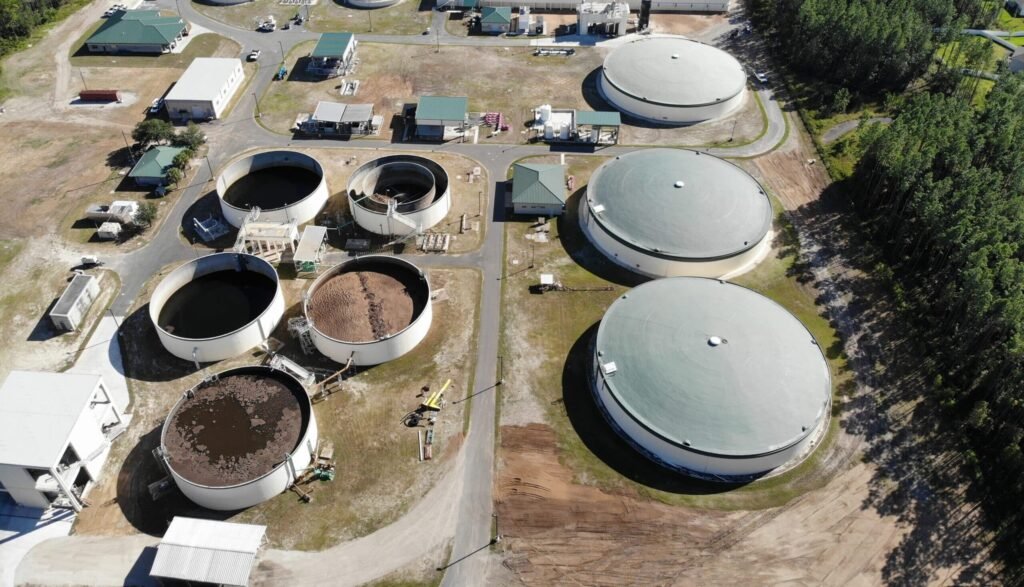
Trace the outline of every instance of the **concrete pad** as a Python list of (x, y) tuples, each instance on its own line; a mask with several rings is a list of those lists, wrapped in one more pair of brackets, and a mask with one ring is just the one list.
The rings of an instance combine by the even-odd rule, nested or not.
[(70, 510), (44, 510), (22, 507), (18, 505), (4, 493), (0, 493), (0, 587), (7, 587), (15, 585), (15, 572), (23, 558), (31, 549), (42, 542), (52, 538), (65, 537), (70, 533), (75, 514)]
[(121, 351), (117, 335), (118, 327), (118, 322), (112, 315), (108, 314), (103, 316), (84, 349), (73, 367), (67, 371), (72, 373), (101, 375), (105, 384), (118, 408), (123, 411), (128, 405), (130, 400), (127, 383), (124, 374)]
[(148, 577), (159, 538), (144, 535), (115, 537), (92, 537), (70, 536), (50, 539), (40, 543), (23, 558), (15, 573), (15, 584), (20, 585), (87, 585), (96, 587), (133, 585), (144, 586), (157, 584)]

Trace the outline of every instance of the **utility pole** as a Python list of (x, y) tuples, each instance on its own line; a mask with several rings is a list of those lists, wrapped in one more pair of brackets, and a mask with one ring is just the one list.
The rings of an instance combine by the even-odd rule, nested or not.
[(256, 111), (257, 116), (256, 117), (261, 119), (262, 117), (258, 102), (258, 99), (255, 92), (252, 93), (254, 99)]
[(369, 32), (371, 33), (373, 32), (372, 17), (372, 9), (368, 10), (367, 9), (367, 13), (369, 22)]
[(503, 370), (503, 356), (498, 354), (498, 369), (499, 375), (497, 380), (496, 385), (501, 385), (504, 383)]
[(534, 268), (534, 264), (535, 254), (534, 246), (535, 246), (533, 242), (532, 241), (530, 247), (531, 255), (529, 268), (531, 269)]
[(735, 129), (737, 125), (739, 119), (735, 119), (733, 124), (729, 140), (729, 142), (733, 142)]
[(205, 155), (206, 162), (208, 163), (208, 167), (211, 174), (211, 181), (214, 177), (214, 172), (208, 155)]
[(133, 153), (124, 131), (122, 130), (121, 132), (126, 145), (126, 147), (131, 163), (134, 168), (135, 162)]
[(482, 190), (478, 190), (478, 212), (477, 216), (479, 217), (482, 216)]
[(83, 89), (88, 90), (88, 87), (86, 81), (84, 77), (84, 73), (80, 68), (79, 70), (80, 76), (83, 83)]
[[(439, 34), (440, 28), (439, 26), (435, 26), (435, 40), (436, 42), (435, 53), (439, 53)], [(433, 23), (436, 25), (439, 23)]]

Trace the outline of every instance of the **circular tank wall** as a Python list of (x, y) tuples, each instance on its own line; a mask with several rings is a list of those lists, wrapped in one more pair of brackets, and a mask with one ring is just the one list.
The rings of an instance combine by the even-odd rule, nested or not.
[(347, 0), (347, 4), (354, 7), (371, 9), (376, 8), (381, 8), (391, 6), (397, 4), (403, 0)]
[(212, 362), (234, 357), (265, 342), (283, 317), (285, 305), (276, 270), (267, 261), (251, 255), (238, 253), (216, 253), (193, 260), (177, 268), (163, 278), (152, 294), (149, 305), (150, 318), (164, 347), (175, 356), (189, 361)]
[(359, 167), (350, 177), (347, 188), (350, 209), (356, 222), (364, 229), (376, 234), (404, 236), (417, 231), (429, 229), (443, 220), (451, 208), (451, 197), (448, 174), (442, 166), (427, 158), (409, 155), (393, 155), (373, 160)]
[(186, 392), (170, 411), (161, 433), (161, 445), (166, 463), (178, 487), (192, 502), (209, 509), (227, 511), (247, 508), (267, 500), (287, 490), (311, 463), (318, 440), (318, 429), (310, 400), (302, 384), (287, 373), (263, 366), (249, 366), (220, 372)]
[(739, 167), (725, 160), (697, 151), (682, 149), (655, 148), (636, 151), (610, 159), (593, 173), (580, 206), (580, 225), (592, 244), (614, 262), (648, 277), (668, 277), (681, 276), (714, 277), (734, 276), (752, 267), (765, 256), (770, 248), (773, 213), (769, 198), (757, 181)]
[(745, 99), (746, 75), (741, 64), (731, 55), (714, 47), (682, 37), (665, 36), (642, 38), (617, 47), (606, 57), (598, 83), (599, 92), (605, 99), (622, 112), (639, 119), (665, 124), (692, 124), (723, 117), (740, 107)]
[(597, 404), (614, 430), (646, 457), (666, 467), (696, 476), (729, 481), (749, 479), (798, 462), (809, 455), (827, 428), (831, 402), (831, 378), (828, 363), (813, 336), (799, 320), (775, 302), (751, 290), (720, 280), (684, 277), (661, 279), (642, 284), (617, 299), (603, 316), (594, 343), (592, 386)]
[(426, 274), (412, 263), (395, 257), (370, 255), (353, 259), (329, 269), (311, 285), (304, 299), (304, 313), (312, 327), (313, 341), (319, 352), (338, 363), (345, 364), (351, 359), (355, 365), (375, 365), (398, 358), (415, 348), (428, 333), (432, 320), (431, 293)]
[(254, 207), (260, 207), (260, 220), (270, 222), (295, 222), (302, 224), (312, 221), (328, 201), (329, 193), (324, 170), (317, 160), (307, 155), (292, 151), (270, 151), (243, 157), (228, 165), (217, 179), (216, 189), (223, 215), (232, 226), (239, 227)]

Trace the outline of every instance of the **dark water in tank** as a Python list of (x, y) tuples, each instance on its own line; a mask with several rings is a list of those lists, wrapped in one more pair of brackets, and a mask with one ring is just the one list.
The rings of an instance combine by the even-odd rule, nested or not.
[(257, 206), (265, 210), (280, 208), (297, 202), (308, 196), (320, 183), (320, 175), (305, 168), (283, 166), (266, 168), (252, 172), (241, 178), (229, 187), (225, 193), (224, 200), (231, 205), (241, 208), (250, 208)]
[(275, 293), (275, 284), (273, 280), (261, 274), (249, 271), (224, 270), (208, 274), (189, 282), (171, 296), (161, 310), (158, 321), (160, 326), (169, 333), (186, 338), (208, 338), (232, 332), (253, 321), (270, 305)]

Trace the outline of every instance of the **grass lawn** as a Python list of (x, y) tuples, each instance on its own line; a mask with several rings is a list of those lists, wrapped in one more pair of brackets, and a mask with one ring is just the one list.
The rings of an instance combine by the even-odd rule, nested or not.
[[(612, 264), (590, 245), (578, 227), (577, 211), (583, 189), (579, 189), (568, 201), (566, 215), (552, 224), (550, 242), (540, 243), (525, 237), (535, 232), (530, 222), (510, 222), (505, 229), (509, 263), (503, 293), (503, 315), (518, 317), (505, 326), (502, 343), (508, 381), (502, 406), (502, 423), (516, 423), (539, 417), (555, 430), (561, 461), (573, 471), (576, 481), (614, 491), (625, 491), (669, 504), (728, 509), (753, 509), (777, 506), (828, 481), (820, 466), (838, 432), (838, 420), (833, 417), (827, 436), (814, 455), (789, 472), (744, 486), (726, 488), (674, 475), (646, 461), (620, 440), (602, 419), (587, 389), (588, 342), (608, 305), (622, 293), (643, 280)], [(778, 301), (805, 324), (826, 351), (833, 373), (835, 389), (843, 389), (850, 378), (838, 338), (815, 302), (815, 293), (798, 282), (796, 238), (779, 212), (776, 222), (776, 241), (771, 255), (751, 272), (734, 281)], [(609, 287), (610, 291), (529, 293), (528, 286), (537, 282), (539, 272), (553, 273), (558, 281), (573, 287)], [(582, 187), (601, 158), (570, 157), (568, 172), (576, 176)], [(528, 269), (531, 257), (535, 268)]]
[(192, 39), (181, 53), (170, 53), (159, 55), (125, 55), (90, 54), (83, 43), (99, 28), (99, 23), (88, 31), (72, 47), (70, 55), (70, 64), (79, 67), (149, 67), (186, 68), (196, 57), (233, 57), (239, 54), (241, 47), (237, 42), (213, 33), (200, 34)]
[(1005, 8), (1001, 9), (997, 18), (997, 22), (993, 26), (994, 29), (1012, 32), (1024, 31), (1024, 18), (1013, 17)]
[[(322, 0), (315, 5), (301, 10), (301, 14), (309, 16), (302, 28), (315, 32), (341, 32), (391, 34), (413, 34), (423, 32), (429, 26), (432, 4), (408, 0), (389, 7), (369, 10), (351, 8), (332, 0)], [(195, 9), (212, 18), (241, 28), (255, 30), (260, 21), (271, 15), (276, 19), (279, 27), (293, 18), (301, 9), (296, 6), (283, 5), (277, 0), (257, 0), (231, 6), (217, 6), (199, 2), (192, 3)], [(289, 33), (280, 29), (272, 35)]]

